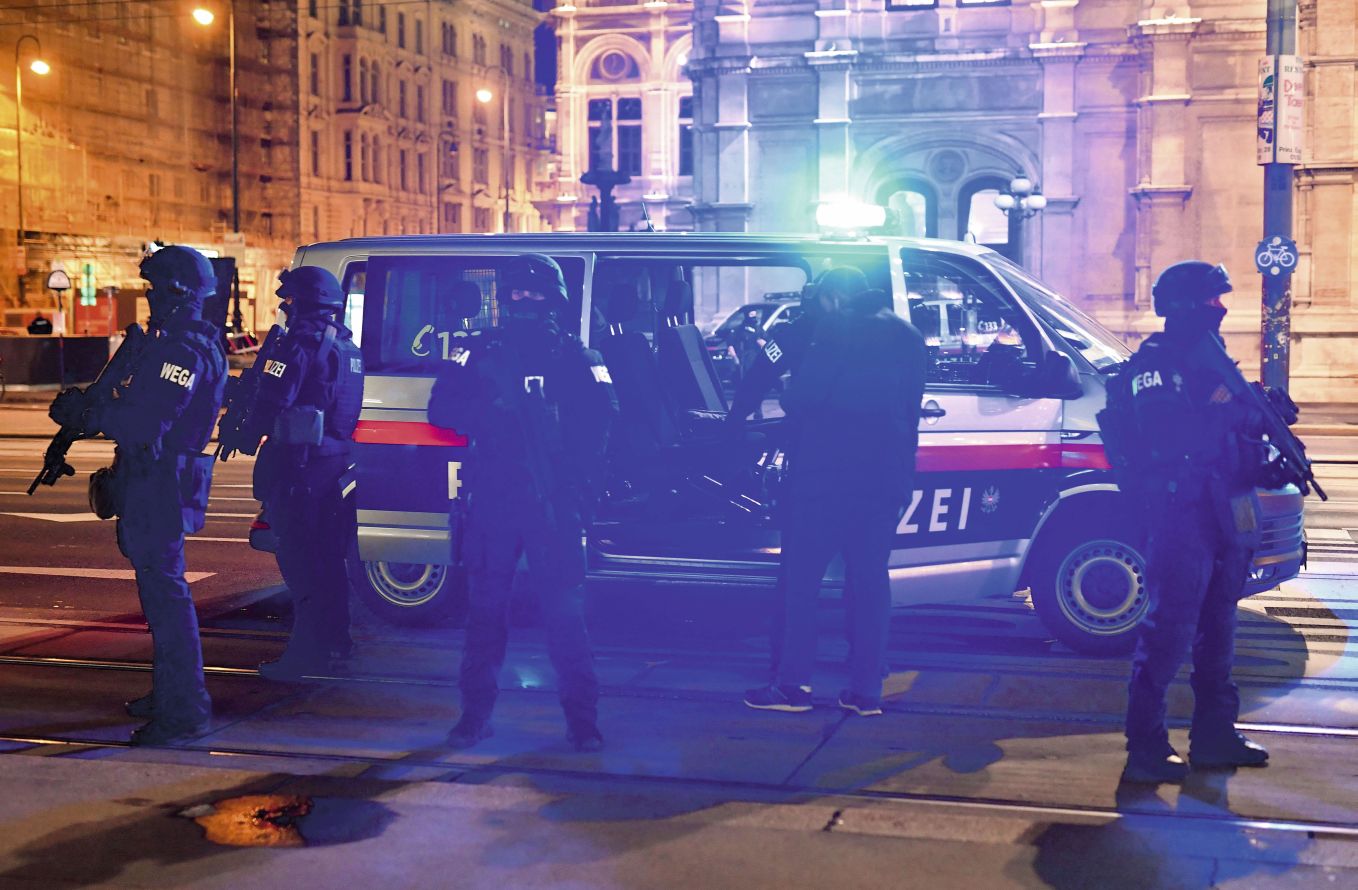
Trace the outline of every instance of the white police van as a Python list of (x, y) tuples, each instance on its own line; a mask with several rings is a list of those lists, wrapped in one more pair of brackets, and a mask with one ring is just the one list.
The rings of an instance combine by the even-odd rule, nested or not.
[[(437, 621), (463, 596), (456, 525), (448, 519), (468, 455), (462, 434), (428, 424), (426, 409), (433, 380), (460, 340), (499, 320), (497, 282), (514, 257), (529, 252), (548, 253), (563, 267), (573, 308), (566, 323), (606, 357), (623, 412), (611, 442), (608, 490), (587, 540), (591, 576), (740, 586), (773, 584), (779, 554), (774, 506), (781, 472), (777, 422), (763, 422), (739, 442), (719, 433), (727, 400), (691, 316), (694, 301), (723, 313), (768, 293), (799, 289), (826, 267), (856, 265), (928, 334), (934, 359), (922, 416), (916, 489), (898, 531), (890, 566), (894, 604), (973, 601), (1030, 587), (1036, 612), (1055, 637), (1087, 654), (1124, 651), (1148, 605), (1141, 532), (1112, 480), (1094, 419), (1104, 400), (1104, 380), (1129, 354), (1114, 336), (1020, 268), (976, 244), (924, 239), (827, 240), (800, 236), (704, 233), (553, 233), (362, 238), (304, 246), (293, 261), (331, 269), (350, 294), (348, 317), (361, 342), (367, 373), (356, 445), (358, 528), (350, 579), (373, 607), (396, 622)], [(1301, 494), (1292, 487), (1258, 493), (1265, 534), (1249, 584), (1253, 593), (1295, 576), (1304, 557)], [(466, 306), (467, 280), (479, 285), (481, 304)]]

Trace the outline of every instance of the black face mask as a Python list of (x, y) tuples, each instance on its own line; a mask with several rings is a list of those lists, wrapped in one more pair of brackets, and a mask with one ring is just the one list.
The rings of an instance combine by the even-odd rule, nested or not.
[(1166, 318), (1166, 332), (1179, 335), (1193, 337), (1209, 334), (1219, 335), (1221, 324), (1228, 311), (1222, 306), (1202, 305), (1174, 313)]

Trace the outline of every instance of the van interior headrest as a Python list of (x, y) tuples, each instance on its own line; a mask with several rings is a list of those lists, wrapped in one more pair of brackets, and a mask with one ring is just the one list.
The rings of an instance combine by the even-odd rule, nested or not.
[(453, 312), (458, 318), (469, 319), (481, 314), (483, 303), (483, 295), (480, 287), (475, 281), (461, 280), (453, 283), (450, 289)]
[(642, 302), (641, 284), (642, 276), (629, 275), (623, 268), (604, 266), (596, 277), (593, 293), (593, 301), (596, 306), (602, 305), (605, 318), (610, 325), (623, 324), (635, 318)]
[(663, 315), (668, 318), (677, 318), (685, 320), (692, 318), (694, 300), (692, 287), (687, 281), (683, 279), (681, 270), (675, 269), (676, 275), (668, 284), (663, 309)]

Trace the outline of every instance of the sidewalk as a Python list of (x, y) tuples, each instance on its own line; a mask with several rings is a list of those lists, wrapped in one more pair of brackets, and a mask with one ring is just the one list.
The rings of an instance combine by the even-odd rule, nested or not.
[[(1268, 734), (1274, 767), (1202, 778), (1182, 790), (1136, 791), (1116, 787), (1123, 756), (1120, 728), (1105, 708), (1124, 681), (1116, 664), (1105, 678), (949, 674), (925, 669), (892, 678), (897, 692), (881, 719), (847, 718), (827, 702), (805, 716), (756, 712), (740, 705), (740, 688), (758, 681), (758, 670), (686, 659), (654, 663), (626, 657), (602, 661), (601, 723), (610, 743), (602, 754), (578, 755), (565, 744), (561, 718), (540, 648), (515, 646), (496, 713), (496, 735), (467, 752), (449, 750), (443, 739), (458, 715), (450, 676), (427, 676), (425, 686), (353, 681), (277, 685), (246, 674), (212, 676), (218, 729), (185, 752), (69, 747), (63, 756), (0, 756), (0, 781), (17, 790), (0, 802), (0, 886), (337, 887), (373, 880), (392, 887), (1030, 886), (1054, 868), (1105, 881), (1067, 886), (1128, 886), (1117, 877), (1150, 869), (1151, 886), (1185, 869), (1189, 886), (1208, 886), (1208, 875), (1308, 875), (1322, 863), (1358, 865), (1352, 842), (1234, 827), (1235, 816), (1358, 824), (1358, 778), (1335, 764), (1349, 763), (1353, 739)], [(116, 704), (142, 691), (147, 677), (134, 671), (71, 672), (61, 695), (37, 693), (53, 676), (53, 668), (6, 666), (8, 683), (31, 694), (0, 702), (0, 725), (6, 735), (119, 740), (132, 728)], [(213, 845), (184, 811), (204, 812), (245, 794), (308, 795), (318, 809), (300, 823), (309, 845), (300, 849), (238, 849)], [(1042, 716), (1059, 703), (1088, 709), (1088, 722)], [(1024, 806), (969, 805), (965, 799), (1021, 802)], [(1104, 812), (1116, 808), (1141, 815), (1118, 819)], [(961, 713), (970, 705), (988, 702), (989, 712)]]

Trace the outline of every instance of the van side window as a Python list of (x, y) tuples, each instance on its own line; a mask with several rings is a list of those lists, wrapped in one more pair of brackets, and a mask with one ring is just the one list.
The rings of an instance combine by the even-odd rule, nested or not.
[[(367, 336), (362, 345), (367, 366), (374, 371), (423, 371), (436, 374), (439, 363), (457, 358), (459, 346), (468, 338), (500, 324), (500, 283), (516, 257), (510, 256), (370, 256), (364, 278), (363, 318)], [(556, 259), (565, 273), (571, 309), (560, 322), (566, 330), (577, 330), (584, 267), (581, 257), (562, 257)]]
[(1030, 357), (1037, 354), (1031, 324), (988, 271), (964, 258), (908, 249), (902, 251), (906, 294), (912, 323), (921, 331), (933, 360), (928, 383), (999, 387), (1013, 391), (1020, 385), (1022, 375), (1031, 368)]

